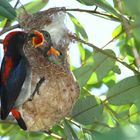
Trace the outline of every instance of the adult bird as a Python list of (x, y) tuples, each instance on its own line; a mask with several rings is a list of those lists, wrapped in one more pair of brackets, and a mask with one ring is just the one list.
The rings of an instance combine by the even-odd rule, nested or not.
[[(40, 47), (40, 49), (44, 42), (47, 48), (48, 42), (44, 39), (47, 38), (47, 39), (51, 36), (46, 32), (36, 31), (29, 33), (27, 33), (23, 31), (13, 31), (8, 34), (4, 39), (3, 44), (4, 53), (4, 57), (2, 61), (0, 73), (0, 85), (1, 105), (1, 118), (2, 120), (6, 119), (10, 112), (11, 112), (17, 121), (19, 125), (23, 130), (27, 129), (26, 125), (22, 117), (20, 112), (18, 110), (23, 103), (28, 100), (33, 93), (31, 91), (31, 84), (32, 74), (31, 67), (25, 54), (26, 45), (30, 40), (35, 48)], [(55, 50), (52, 51), (51, 47), (49, 47), (48, 52), (55, 53)]]

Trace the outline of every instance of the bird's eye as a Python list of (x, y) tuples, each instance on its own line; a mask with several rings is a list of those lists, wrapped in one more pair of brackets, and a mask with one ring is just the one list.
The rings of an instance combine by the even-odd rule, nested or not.
[(62, 52), (60, 51), (59, 50), (60, 56), (63, 56)]
[(46, 33), (45, 36), (48, 37), (50, 36)]

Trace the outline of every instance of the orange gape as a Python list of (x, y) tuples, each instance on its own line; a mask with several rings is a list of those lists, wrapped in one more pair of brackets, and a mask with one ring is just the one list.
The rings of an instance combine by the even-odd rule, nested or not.
[(32, 38), (32, 42), (35, 47), (39, 47), (39, 46), (43, 45), (44, 41), (44, 37), (42, 33), (38, 31), (34, 31), (35, 36), (36, 35), (38, 35)]
[(10, 57), (6, 57), (6, 61), (4, 69), (4, 74), (3, 72), (2, 80), (4, 83), (5, 85), (7, 80), (7, 79), (9, 75), (10, 71), (13, 66), (12, 58)]

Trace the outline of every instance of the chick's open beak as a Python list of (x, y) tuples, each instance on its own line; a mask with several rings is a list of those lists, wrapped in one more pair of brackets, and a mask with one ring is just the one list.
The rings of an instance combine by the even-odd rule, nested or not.
[(38, 47), (43, 45), (44, 41), (44, 36), (41, 32), (37, 31), (34, 31), (35, 36), (32, 38), (32, 45), (33, 43), (34, 47)]
[[(58, 51), (54, 48), (51, 46), (50, 46), (49, 42), (46, 42), (46, 36), (41, 32), (36, 30), (35, 29), (34, 34), (32, 38), (32, 43), (34, 47), (41, 47), (42, 46), (50, 48), (49, 49), (47, 53), (48, 56), (51, 55), (59, 56), (60, 55), (59, 51)], [(50, 41), (51, 43), (51, 39), (50, 37)]]

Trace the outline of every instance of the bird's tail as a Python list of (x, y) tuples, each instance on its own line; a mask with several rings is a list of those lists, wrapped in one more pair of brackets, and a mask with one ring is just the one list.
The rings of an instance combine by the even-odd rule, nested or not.
[(19, 126), (24, 130), (28, 130), (27, 129), (26, 125), (23, 119), (20, 114), (20, 112), (18, 112), (16, 108), (13, 108), (11, 111), (12, 115), (14, 116), (17, 121)]

